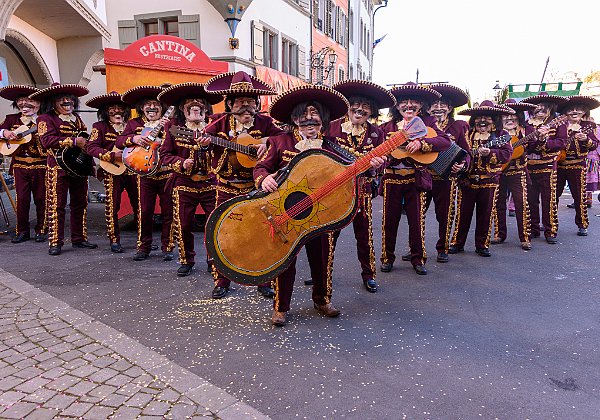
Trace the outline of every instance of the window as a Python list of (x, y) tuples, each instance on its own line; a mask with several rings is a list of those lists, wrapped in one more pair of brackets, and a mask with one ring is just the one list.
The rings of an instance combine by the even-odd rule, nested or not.
[(294, 42), (285, 38), (282, 38), (282, 72), (289, 74), (293, 76), (298, 76), (298, 45)]
[(172, 18), (146, 20), (142, 21), (144, 30), (144, 36), (148, 36), (162, 34), (175, 36), (179, 36), (178, 21), (177, 17)]
[(333, 13), (333, 4), (332, 0), (326, 0), (326, 4), (324, 20), (324, 33), (329, 36), (331, 37), (332, 35), (333, 27), (332, 29), (333, 21), (332, 23)]
[(277, 54), (278, 52), (278, 35), (274, 32), (266, 28), (265, 27), (263, 34), (263, 55), (264, 65), (271, 68), (276, 69), (278, 68)]
[(345, 80), (345, 73), (343, 67), (339, 66), (341, 67), (338, 67), (338, 82)]
[(200, 22), (199, 15), (182, 15), (180, 11), (171, 11), (167, 12), (135, 15), (133, 20), (118, 20), (118, 31), (120, 48), (122, 49), (139, 39), (146, 36), (162, 34), (180, 37), (200, 47)]
[(354, 23), (353, 25), (354, 17), (354, 13), (352, 9), (350, 9), (349, 14), (348, 24), (349, 26), (349, 40), (350, 42), (354, 42)]
[(354, 69), (352, 63), (349, 68), (349, 78), (352, 79), (354, 78)]

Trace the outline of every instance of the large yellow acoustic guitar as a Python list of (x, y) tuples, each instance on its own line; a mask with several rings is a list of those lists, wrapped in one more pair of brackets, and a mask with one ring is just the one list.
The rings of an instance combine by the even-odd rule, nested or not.
[(277, 190), (270, 193), (260, 190), (227, 201), (212, 212), (208, 219), (206, 229), (206, 241), (207, 253), (211, 256), (218, 271), (228, 278), (241, 284), (256, 285), (269, 281), (282, 273), (307, 241), (325, 232), (340, 229), (352, 221), (357, 209), (358, 176), (370, 168), (370, 159), (387, 155), (410, 138), (421, 138), (426, 134), (427, 128), (420, 118), (414, 118), (404, 131), (396, 132), (386, 141), (367, 154), (350, 164), (337, 155), (321, 149), (308, 150), (296, 155), (284, 169), (279, 171)]

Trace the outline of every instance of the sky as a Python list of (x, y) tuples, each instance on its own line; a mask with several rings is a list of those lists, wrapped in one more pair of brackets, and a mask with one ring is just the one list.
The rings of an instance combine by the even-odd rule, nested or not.
[(419, 1), (389, 0), (388, 6), (379, 10), (375, 17), (375, 40), (387, 33), (386, 37), (374, 50), (373, 81), (382, 85), (415, 81), (417, 68), (419, 69), (419, 82), (447, 82), (470, 91), (473, 102), (493, 97), (496, 79), (502, 87), (510, 83), (539, 83), (548, 57), (550, 61), (544, 82), (552, 82), (555, 77), (574, 70), (582, 78), (594, 70), (600, 70), (600, 0), (501, 0), (423, 0)]

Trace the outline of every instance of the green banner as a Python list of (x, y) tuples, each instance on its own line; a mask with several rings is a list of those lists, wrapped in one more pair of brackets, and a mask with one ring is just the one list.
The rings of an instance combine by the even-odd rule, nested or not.
[(559, 82), (555, 83), (530, 84), (520, 85), (514, 85), (510, 84), (508, 85), (509, 97), (516, 100), (522, 100), (535, 95), (539, 94), (539, 92), (544, 91), (550, 94), (561, 96), (568, 96), (579, 95), (583, 82)]

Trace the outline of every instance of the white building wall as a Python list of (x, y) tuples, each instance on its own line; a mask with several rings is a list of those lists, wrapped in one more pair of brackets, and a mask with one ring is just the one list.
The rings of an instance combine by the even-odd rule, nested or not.
[[(91, 11), (93, 11), (96, 16), (105, 24), (107, 23), (107, 18), (106, 11), (105, 0), (78, 0), (81, 2), (86, 4)], [(123, 0), (123, 3), (128, 3), (128, 0)]]
[[(365, 6), (363, 0), (350, 0), (350, 5), (354, 15), (352, 24), (353, 26), (353, 40), (349, 45), (349, 62), (353, 68), (353, 77), (358, 79), (357, 68), (357, 63), (360, 63), (361, 69), (367, 79), (371, 73), (371, 55), (370, 57), (371, 46), (374, 40), (372, 21), (372, 14)], [(365, 52), (361, 51), (361, 46), (360, 42), (361, 38), (361, 20), (368, 30), (369, 36), (369, 45)]]

